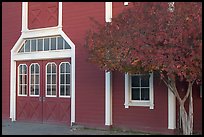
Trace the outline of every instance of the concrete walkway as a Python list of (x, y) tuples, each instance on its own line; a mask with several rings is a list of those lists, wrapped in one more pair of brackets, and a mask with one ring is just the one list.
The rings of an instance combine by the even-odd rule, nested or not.
[(73, 127), (71, 128), (67, 126), (61, 125), (43, 124), (37, 123), (33, 123), (15, 122), (7, 121), (3, 120), (2, 123), (2, 135), (144, 135), (144, 133), (129, 132), (125, 132), (117, 130), (106, 130), (92, 129), (80, 127)]

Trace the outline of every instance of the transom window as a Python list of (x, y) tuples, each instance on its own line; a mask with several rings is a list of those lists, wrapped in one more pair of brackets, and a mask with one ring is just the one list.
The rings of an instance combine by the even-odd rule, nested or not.
[(56, 97), (56, 91), (57, 87), (56, 89), (57, 83), (57, 68), (56, 64), (52, 62), (53, 63), (48, 63), (46, 66), (46, 96), (49, 97)]
[(68, 62), (64, 62), (60, 64), (60, 68), (59, 77), (60, 75), (59, 82), (60, 83), (59, 92), (60, 93), (59, 96), (62, 97), (66, 97), (70, 96), (70, 64)]
[(39, 96), (40, 88), (40, 68), (39, 64), (35, 63), (34, 63), (30, 65), (30, 96)]
[(60, 36), (56, 36), (54, 37), (50, 37), (38, 38), (26, 39), (23, 45), (19, 51), (19, 53), (23, 53), (41, 51), (59, 50), (71, 49), (70, 45)]
[(20, 64), (18, 67), (18, 95), (21, 96), (26, 96), (27, 94), (27, 65), (25, 64)]

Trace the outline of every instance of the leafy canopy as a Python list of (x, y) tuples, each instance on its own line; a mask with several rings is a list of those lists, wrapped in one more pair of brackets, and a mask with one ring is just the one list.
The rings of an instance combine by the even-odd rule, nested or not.
[(202, 77), (202, 3), (190, 2), (175, 2), (173, 12), (169, 11), (169, 6), (167, 2), (135, 2), (133, 7), (125, 10), (115, 18), (113, 18), (111, 23), (101, 24), (94, 20), (96, 27), (97, 25), (97, 30), (90, 30), (86, 39), (86, 44), (89, 54), (89, 60), (93, 63), (97, 64), (102, 69), (111, 71), (116, 70), (121, 72), (138, 73), (151, 72), (155, 71), (160, 72), (161, 76), (163, 77), (167, 76), (174, 79), (177, 77), (181, 80), (194, 81), (200, 82)]

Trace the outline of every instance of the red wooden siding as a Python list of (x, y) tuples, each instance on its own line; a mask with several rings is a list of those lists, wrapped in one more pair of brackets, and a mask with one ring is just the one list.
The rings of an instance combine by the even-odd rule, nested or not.
[(124, 2), (113, 2), (112, 5), (112, 16), (115, 17), (119, 14), (124, 10), (133, 6), (133, 3), (129, 2), (128, 6), (126, 6), (125, 7)]
[(28, 28), (31, 29), (41, 28), (57, 26), (58, 24), (58, 2), (29, 2), (28, 5)]
[(81, 3), (73, 2), (63, 2), (63, 30), (71, 40), (72, 40), (76, 47), (76, 76), (75, 84), (76, 100), (76, 123), (83, 124), (89, 126), (104, 126), (105, 120), (104, 122), (105, 116), (105, 101), (104, 103), (105, 97), (105, 81), (104, 77), (105, 75), (104, 71), (99, 70), (96, 66), (88, 62), (87, 61), (87, 52), (84, 46), (85, 35), (88, 29), (92, 28), (91, 23), (89, 18), (92, 17), (101, 22), (101, 23), (105, 21), (105, 2), (79, 2)]
[(21, 32), (21, 17), (22, 15), (21, 10), (22, 12), (21, 7), (22, 3), (18, 2), (3, 2), (2, 5), (2, 49), (2, 91), (2, 118), (7, 119), (9, 119), (10, 103), (9, 98), (10, 100), (10, 51), (20, 36)]

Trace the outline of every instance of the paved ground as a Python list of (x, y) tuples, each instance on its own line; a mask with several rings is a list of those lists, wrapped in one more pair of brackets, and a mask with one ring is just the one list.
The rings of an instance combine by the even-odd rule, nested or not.
[(2, 120), (2, 135), (144, 135), (144, 133), (130, 132), (125, 132), (117, 130), (106, 130), (94, 129), (79, 127), (80, 126), (70, 128), (70, 127), (65, 126), (61, 125), (43, 124), (34, 123), (14, 122)]

